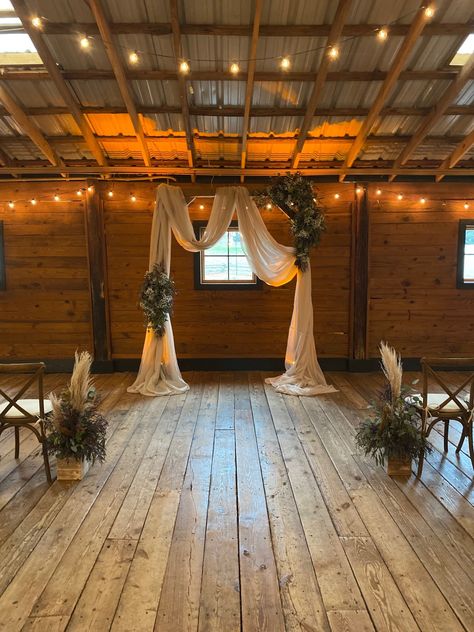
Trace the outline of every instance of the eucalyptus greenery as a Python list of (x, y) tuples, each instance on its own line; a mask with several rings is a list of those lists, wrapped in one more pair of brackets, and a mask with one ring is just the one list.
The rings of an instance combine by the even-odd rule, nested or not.
[(163, 266), (159, 264), (155, 264), (151, 270), (145, 274), (140, 296), (140, 307), (143, 309), (145, 322), (146, 326), (151, 328), (157, 336), (163, 337), (165, 324), (168, 316), (172, 311), (174, 295), (176, 294), (174, 282), (168, 276), (165, 271)]
[(296, 255), (296, 264), (303, 272), (309, 266), (310, 249), (319, 243), (322, 232), (326, 229), (323, 206), (310, 181), (306, 179), (299, 173), (292, 174), (288, 174), (272, 178), (270, 185), (264, 192), (258, 192), (254, 197), (257, 204), (262, 206), (270, 202), (278, 206), (290, 217)]

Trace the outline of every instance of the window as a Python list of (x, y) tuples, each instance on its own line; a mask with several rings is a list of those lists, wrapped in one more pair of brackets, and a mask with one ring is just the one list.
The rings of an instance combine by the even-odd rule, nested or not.
[(460, 288), (470, 288), (474, 289), (474, 220), (460, 220), (459, 231), (458, 256), (458, 262), (457, 285)]
[[(228, 230), (214, 246), (195, 255), (195, 285), (197, 289), (252, 289), (259, 286), (259, 280), (253, 273), (242, 247), (242, 239), (236, 225), (232, 223)], [(196, 223), (197, 234), (201, 239), (206, 224)]]
[(466, 38), (461, 45), (452, 59), (449, 65), (456, 66), (464, 66), (468, 61), (470, 57), (474, 52), (474, 33), (470, 33)]
[(12, 4), (7, 0), (0, 0), (0, 66), (21, 66), (42, 65), (42, 62), (28, 34), (24, 32), (20, 19), (15, 14)]

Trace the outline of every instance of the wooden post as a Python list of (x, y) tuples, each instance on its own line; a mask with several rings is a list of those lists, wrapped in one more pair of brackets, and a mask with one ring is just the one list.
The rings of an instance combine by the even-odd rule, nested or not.
[(94, 359), (94, 370), (107, 372), (113, 370), (113, 365), (111, 357), (111, 345), (107, 285), (107, 264), (103, 212), (103, 205), (97, 181), (87, 180), (86, 185), (85, 221), (89, 271), (89, 280), (91, 299), (91, 313)]
[(353, 249), (352, 266), (352, 341), (352, 359), (360, 360), (367, 359), (368, 349), (368, 295), (369, 273), (369, 220), (368, 187), (365, 183), (357, 186), (362, 188), (362, 193), (356, 193), (354, 188), (353, 221), (353, 236), (352, 245)]

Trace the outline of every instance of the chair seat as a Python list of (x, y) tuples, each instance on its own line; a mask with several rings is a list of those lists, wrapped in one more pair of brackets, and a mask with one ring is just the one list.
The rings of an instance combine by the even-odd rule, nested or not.
[[(31, 415), (39, 417), (40, 413), (39, 400), (37, 399), (20, 399), (16, 401), (23, 409)], [(12, 406), (4, 416), (4, 418), (14, 418), (18, 419), (24, 417), (18, 409)], [(52, 411), (52, 406), (50, 401), (45, 399), (44, 402), (44, 413), (46, 414)], [(5, 408), (5, 401), (2, 405), (2, 408)], [(2, 409), (0, 409), (0, 414), (2, 414)]]
[[(427, 399), (428, 409), (437, 412), (448, 412), (453, 413), (464, 412), (464, 410), (459, 408), (455, 401), (451, 400), (445, 405), (440, 408), (443, 403), (448, 399), (448, 395), (444, 393), (428, 393)], [(414, 395), (407, 397), (407, 401), (413, 404), (417, 407), (422, 408), (423, 398), (421, 394), (414, 394)], [(459, 401), (467, 402), (464, 397), (458, 396)]]

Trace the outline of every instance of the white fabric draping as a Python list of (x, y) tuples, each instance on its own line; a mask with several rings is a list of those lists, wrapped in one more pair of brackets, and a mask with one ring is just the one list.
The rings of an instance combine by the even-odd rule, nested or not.
[[(285, 359), (286, 372), (281, 376), (267, 380), (277, 391), (293, 395), (311, 396), (335, 391), (334, 387), (328, 385), (318, 364), (313, 334), (313, 312), (311, 296), (311, 274), (309, 269), (303, 273), (296, 267), (294, 248), (278, 244), (268, 231), (257, 207), (245, 187), (223, 187), (217, 190), (208, 223), (201, 239), (196, 239), (183, 193), (180, 188), (162, 184), (158, 188), (152, 226), (149, 263), (149, 271), (155, 263), (163, 264), (168, 274), (170, 269), (171, 229), (179, 244), (189, 251), (195, 252), (207, 249), (214, 245), (229, 227), (234, 212), (236, 212), (244, 250), (254, 273), (269, 285), (277, 286), (287, 283), (296, 275), (297, 279), (293, 312), (289, 333)], [(176, 357), (171, 322), (167, 319), (164, 336), (160, 339), (151, 330), (147, 330), (139, 371), (135, 382), (127, 391), (153, 396), (182, 393), (189, 388), (181, 376)]]

